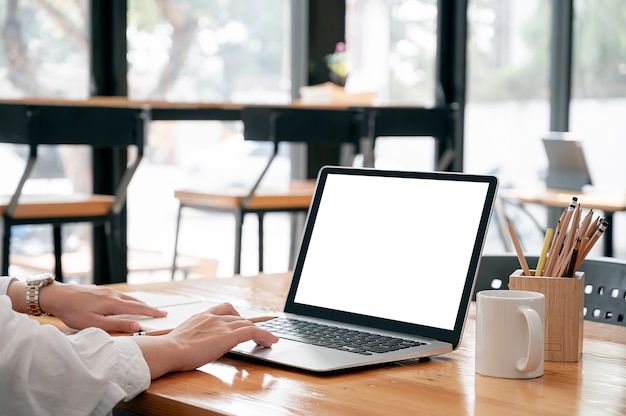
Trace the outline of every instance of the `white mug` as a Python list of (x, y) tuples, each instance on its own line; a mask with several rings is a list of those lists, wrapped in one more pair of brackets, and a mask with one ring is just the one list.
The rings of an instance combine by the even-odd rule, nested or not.
[(510, 290), (486, 290), (477, 292), (475, 369), (477, 373), (488, 376), (504, 378), (533, 378), (542, 376), (544, 371), (544, 341), (545, 297), (542, 293), (526, 291)]

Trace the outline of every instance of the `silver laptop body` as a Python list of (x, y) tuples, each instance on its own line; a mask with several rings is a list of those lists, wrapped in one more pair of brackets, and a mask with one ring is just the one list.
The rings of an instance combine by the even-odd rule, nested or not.
[(364, 351), (342, 350), (311, 344), (291, 335), (283, 337), (272, 348), (263, 348), (250, 341), (239, 345), (231, 353), (312, 372), (329, 372), (449, 353), (459, 346), (467, 316), (475, 279), (497, 189), (497, 178), (489, 176), (436, 172), (415, 172), (336, 167), (325, 167), (319, 172), (315, 194), (310, 207), (290, 289), (282, 316), (267, 323), (269, 329), (286, 317), (383, 335), (394, 339), (403, 338), (405, 345), (420, 344), (387, 352), (367, 351), (368, 347)]

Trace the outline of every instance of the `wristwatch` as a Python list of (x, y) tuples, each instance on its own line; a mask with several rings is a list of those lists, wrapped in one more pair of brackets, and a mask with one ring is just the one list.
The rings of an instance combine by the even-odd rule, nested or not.
[(47, 273), (39, 274), (31, 276), (26, 279), (26, 293), (25, 297), (27, 310), (30, 315), (37, 316), (47, 316), (48, 314), (42, 311), (39, 303), (40, 289), (51, 284), (55, 281), (54, 275)]

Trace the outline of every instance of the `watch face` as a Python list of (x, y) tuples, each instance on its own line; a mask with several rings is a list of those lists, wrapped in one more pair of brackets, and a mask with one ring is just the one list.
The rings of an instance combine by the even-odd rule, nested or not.
[(51, 284), (55, 280), (53, 275), (49, 273), (42, 273), (44, 274), (39, 274), (31, 276), (30, 276), (26, 279), (26, 283), (29, 285), (46, 285)]

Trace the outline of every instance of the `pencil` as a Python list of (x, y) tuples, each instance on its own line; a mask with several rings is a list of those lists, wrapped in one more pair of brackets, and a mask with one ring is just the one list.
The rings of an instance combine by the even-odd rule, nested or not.
[(543, 244), (539, 259), (536, 267), (535, 276), (542, 276), (542, 274), (546, 259), (549, 248), (551, 243), (552, 237), (554, 231), (552, 228), (548, 228), (545, 235)]
[[(565, 237), (557, 263), (558, 266), (555, 266), (557, 270), (561, 270), (563, 265), (569, 263), (572, 247), (574, 243), (575, 239), (575, 235), (577, 231), (576, 225), (573, 217), (570, 228)], [(560, 275), (559, 273), (554, 277), (559, 277)]]
[(563, 243), (571, 218), (573, 212), (576, 207), (578, 198), (573, 196), (569, 206), (564, 211), (561, 216), (559, 224), (560, 226), (554, 242), (551, 248), (551, 254), (548, 260), (548, 264), (546, 266), (544, 275), (549, 276), (553, 276), (558, 262), (559, 256), (563, 247)]
[(530, 270), (525, 257), (522, 250), (519, 240), (512, 225), (510, 221), (507, 221), (508, 225), (509, 232), (515, 248), (521, 266), (525, 275), (529, 276), (531, 275)]
[(600, 237), (601, 237), (609, 224), (606, 218), (602, 218), (600, 224), (590, 240), (586, 244), (582, 253), (582, 256), (580, 252), (577, 261), (576, 270), (584, 260)]
[(581, 239), (585, 236), (590, 226), (593, 215), (593, 209), (590, 209), (589, 211), (584, 218), (579, 229), (578, 235), (582, 238)]
[(561, 257), (559, 257), (557, 269), (563, 271), (559, 273), (554, 277), (560, 277), (566, 271), (566, 267), (569, 263), (571, 259), (572, 248), (576, 239), (576, 236), (578, 233), (579, 224), (581, 212), (580, 204), (577, 202), (577, 206), (574, 212), (571, 220), (570, 229), (565, 238), (561, 252)]
[(566, 252), (570, 250), (574, 243), (580, 227), (580, 220), (582, 208), (581, 209), (580, 203), (577, 203), (577, 206), (573, 214), (571, 223), (570, 228), (570, 233), (567, 237), (567, 242), (565, 246), (567, 251)]
[(550, 265), (554, 263), (554, 262), (558, 256), (558, 252), (555, 251), (556, 243), (558, 237), (561, 232), (562, 224), (562, 218), (559, 218), (555, 229), (553, 233), (552, 239), (544, 266), (542, 272), (542, 276), (546, 276), (550, 270)]
[(568, 259), (571, 259), (573, 249), (572, 248), (565, 256), (565, 253), (557, 266), (554, 270), (553, 277), (562, 277), (564, 274), (569, 264)]
[(585, 252), (586, 248), (590, 241), (593, 237), (597, 230), (600, 226), (602, 222), (602, 217), (598, 216), (594, 222), (590, 224), (583, 239), (583, 243), (581, 247), (581, 253)]

